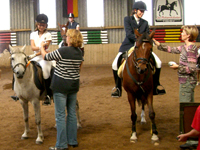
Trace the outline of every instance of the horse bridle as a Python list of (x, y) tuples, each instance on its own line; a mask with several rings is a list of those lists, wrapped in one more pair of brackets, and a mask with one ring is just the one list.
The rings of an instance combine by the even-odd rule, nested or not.
[[(137, 46), (135, 46), (135, 50), (133, 52), (134, 55), (132, 55), (133, 56), (133, 59), (132, 60), (135, 66), (136, 69), (137, 71), (139, 69), (139, 64), (143, 63), (143, 64), (146, 64), (147, 65), (149, 64), (150, 57), (148, 60), (146, 58), (137, 58), (136, 52), (135, 51), (137, 49), (139, 48)], [(139, 61), (140, 59), (141, 61)], [(139, 62), (138, 62), (139, 61)]]
[[(150, 75), (150, 70), (149, 66), (151, 65), (149, 65), (150, 57), (149, 59), (143, 58), (137, 58), (137, 56), (135, 52), (135, 51), (134, 49), (133, 54), (134, 55), (132, 59), (132, 60), (137, 71), (139, 69), (138, 65), (141, 63), (143, 63), (147, 65), (148, 69), (147, 69), (148, 71), (147, 76), (145, 76), (144, 80), (140, 82), (136, 80), (130, 72), (128, 64), (128, 62), (126, 59), (126, 66), (127, 72), (131, 79), (141, 88), (144, 93), (145, 93), (145, 92), (141, 85), (145, 83), (149, 77)], [(139, 49), (137, 48), (139, 47), (135, 46), (136, 49)], [(141, 61), (138, 63), (138, 62), (140, 59)]]
[(17, 63), (13, 68), (11, 61), (12, 63), (12, 56), (10, 60), (12, 71), (13, 69), (13, 73), (17, 73), (14, 71), (15, 68), (21, 65), (23, 66), (25, 71), (26, 71), (27, 65), (28, 63), (26, 54), (23, 52), (13, 52), (15, 53), (11, 53), (11, 57), (13, 54), (20, 53), (21, 53), (25, 55), (25, 64), (21, 63)]

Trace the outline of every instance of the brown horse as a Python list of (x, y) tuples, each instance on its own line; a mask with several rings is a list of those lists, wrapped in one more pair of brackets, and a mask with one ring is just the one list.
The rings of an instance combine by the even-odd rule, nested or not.
[(131, 112), (132, 128), (132, 134), (130, 140), (131, 142), (135, 142), (137, 141), (136, 130), (136, 125), (137, 115), (135, 111), (136, 111), (136, 102), (135, 104), (136, 98), (139, 104), (142, 104), (143, 113), (144, 115), (144, 108), (145, 104), (147, 104), (149, 109), (149, 116), (151, 120), (152, 124), (152, 135), (151, 140), (155, 142), (159, 140), (158, 136), (157, 135), (158, 133), (156, 127), (155, 120), (155, 113), (153, 107), (153, 77), (152, 70), (150, 66), (150, 61), (152, 49), (152, 45), (153, 43), (152, 39), (155, 33), (155, 31), (153, 31), (149, 34), (145, 33), (144, 34), (140, 34), (137, 30), (134, 30), (137, 39), (134, 51), (130, 54), (126, 61), (125, 66), (123, 73), (123, 86), (127, 93), (129, 103), (130, 103)]
[(59, 44), (60, 48), (62, 46), (67, 46), (66, 39), (66, 35), (68, 28), (69, 21), (68, 20), (67, 24), (64, 24), (62, 25), (58, 23), (60, 31), (61, 37), (62, 37), (62, 41), (61, 46)]

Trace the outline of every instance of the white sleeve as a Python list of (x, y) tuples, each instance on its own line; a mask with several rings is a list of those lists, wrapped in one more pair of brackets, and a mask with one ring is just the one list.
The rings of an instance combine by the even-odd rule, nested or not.
[(47, 32), (46, 36), (46, 40), (51, 40), (52, 42), (52, 38), (51, 33)]
[(30, 40), (34, 40), (34, 36), (35, 34), (34, 33), (36, 32), (32, 32), (30, 35)]

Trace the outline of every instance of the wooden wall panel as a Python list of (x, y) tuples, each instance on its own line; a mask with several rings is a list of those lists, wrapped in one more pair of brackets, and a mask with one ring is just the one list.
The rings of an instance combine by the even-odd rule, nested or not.
[[(89, 44), (84, 46), (85, 50), (84, 63), (84, 65), (112, 65), (112, 63), (118, 52), (119, 48), (121, 44), (120, 43), (116, 44), (112, 43), (114, 44)], [(166, 64), (170, 61), (174, 61), (178, 63), (179, 61), (179, 54), (172, 54), (165, 52), (159, 51), (155, 45), (153, 48), (153, 50), (160, 59), (162, 62), (162, 64)], [(0, 67), (10, 67), (10, 62), (9, 58), (10, 56), (9, 52), (4, 51), (4, 53), (0, 54)], [(33, 50), (32, 52), (31, 47), (30, 45), (26, 47), (25, 53), (28, 55), (33, 54)], [(172, 47), (176, 47), (180, 45), (182, 45), (185, 43), (168, 43), (166, 44)], [(50, 51), (56, 50), (59, 47), (56, 45), (51, 45), (50, 47)], [(200, 42), (199, 42), (195, 44), (200, 46)], [(21, 46), (15, 46), (18, 47), (23, 47)]]

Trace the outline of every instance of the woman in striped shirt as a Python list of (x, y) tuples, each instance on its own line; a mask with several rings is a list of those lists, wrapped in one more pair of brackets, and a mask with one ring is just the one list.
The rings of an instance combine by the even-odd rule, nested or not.
[[(81, 47), (83, 40), (82, 35), (79, 30), (73, 29), (69, 29), (66, 33), (68, 46), (64, 46), (50, 53), (46, 52), (42, 46), (41, 51), (44, 60), (48, 61), (55, 60), (56, 62), (56, 66), (51, 83), (51, 88), (53, 92), (53, 97), (55, 105), (55, 113), (57, 128), (57, 141), (55, 147), (50, 147), (49, 150), (65, 150), (68, 148), (68, 144), (72, 146), (78, 146), (77, 137), (77, 129), (76, 110), (75, 112), (76, 107), (77, 93), (79, 89), (80, 67), (83, 59), (82, 56), (82, 51), (77, 47)], [(65, 110), (65, 106), (67, 110), (67, 117), (65, 122), (66, 115)]]
[(199, 32), (196, 26), (182, 26), (182, 29), (181, 38), (185, 43), (186, 44), (176, 47), (172, 47), (165, 45), (161, 44), (157, 41), (154, 38), (154, 41), (157, 46), (158, 50), (159, 50), (171, 53), (180, 54), (179, 65), (177, 64), (172, 64), (170, 67), (170, 68), (179, 70), (178, 71), (179, 83), (180, 83), (179, 90), (179, 101), (182, 102), (194, 102), (194, 90), (196, 85), (197, 79), (196, 69), (197, 57), (197, 47), (194, 42), (194, 39), (195, 41), (197, 37)]

